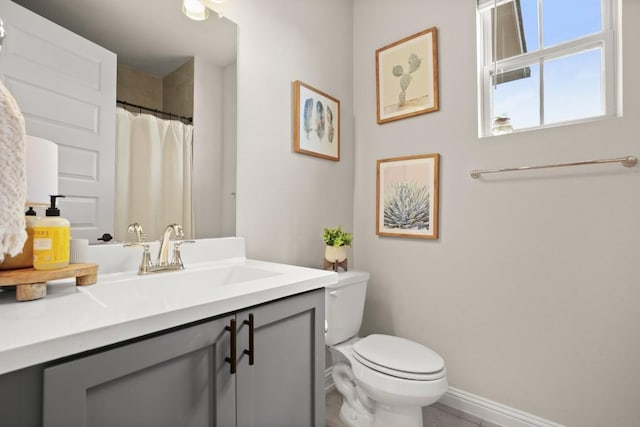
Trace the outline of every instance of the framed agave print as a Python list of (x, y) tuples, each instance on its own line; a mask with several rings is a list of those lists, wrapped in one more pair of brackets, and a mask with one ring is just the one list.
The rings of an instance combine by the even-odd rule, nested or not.
[(412, 156), (377, 160), (376, 215), (376, 234), (382, 236), (392, 236), (431, 239), (438, 239), (439, 159), (439, 154), (427, 154)]
[(294, 81), (294, 151), (322, 158), (336, 161), (340, 161), (340, 101), (313, 87), (300, 81)]
[(439, 110), (438, 91), (438, 74), (437, 31), (435, 26), (419, 33), (415, 34), (376, 50), (376, 71), (377, 123), (382, 124), (393, 121)]

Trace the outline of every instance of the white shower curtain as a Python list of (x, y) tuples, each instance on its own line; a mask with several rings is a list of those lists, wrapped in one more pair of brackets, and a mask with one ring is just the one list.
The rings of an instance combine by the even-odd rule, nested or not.
[(185, 238), (193, 238), (194, 230), (191, 183), (193, 126), (174, 120), (161, 119), (149, 114), (134, 114), (118, 106), (116, 123), (115, 239), (119, 241), (133, 240), (134, 236), (128, 235), (127, 230), (129, 224), (136, 222), (142, 226), (148, 240), (158, 240), (167, 224), (177, 223), (183, 226)]

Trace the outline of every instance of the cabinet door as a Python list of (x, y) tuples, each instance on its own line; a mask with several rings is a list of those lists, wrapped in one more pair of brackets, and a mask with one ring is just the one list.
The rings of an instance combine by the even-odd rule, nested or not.
[[(242, 427), (287, 427), (324, 426), (324, 289), (276, 301), (238, 313), (238, 353), (240, 357), (236, 382), (237, 386), (237, 426)], [(249, 350), (250, 328), (249, 324), (251, 314), (253, 318), (254, 357), (253, 366), (249, 364), (249, 355), (243, 351)]]
[(154, 426), (235, 426), (235, 382), (225, 361), (230, 349), (229, 334), (225, 329), (233, 316), (226, 317), (168, 333), (47, 368), (44, 372), (44, 396), (43, 425), (71, 427), (80, 426)]

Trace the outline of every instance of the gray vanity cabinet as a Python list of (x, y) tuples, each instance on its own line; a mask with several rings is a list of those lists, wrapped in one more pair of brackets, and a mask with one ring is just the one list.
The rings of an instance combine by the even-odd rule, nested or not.
[[(244, 356), (239, 359), (237, 378), (237, 425), (241, 427), (290, 427), (325, 426), (324, 375), (325, 366), (324, 313), (324, 289), (309, 293), (284, 299), (237, 313), (239, 328), (238, 340)], [(253, 361), (251, 355), (251, 344), (253, 344)]]
[[(285, 427), (324, 426), (324, 290), (320, 289), (275, 301), (231, 314), (65, 362), (43, 367), (43, 423), (44, 427), (61, 426), (198, 426)], [(235, 352), (236, 365), (231, 363)]]
[(43, 427), (120, 426), (235, 426), (235, 390), (234, 379), (226, 367), (225, 357), (229, 355), (230, 345), (229, 332), (224, 329), (232, 321), (233, 315), (221, 318), (160, 335), (137, 342), (49, 367), (44, 369), (43, 396)]

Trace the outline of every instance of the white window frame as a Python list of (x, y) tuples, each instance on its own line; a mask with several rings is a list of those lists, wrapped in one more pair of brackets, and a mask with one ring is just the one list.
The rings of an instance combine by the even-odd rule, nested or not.
[[(538, 0), (538, 46), (536, 50), (493, 62), (491, 53), (493, 44), (491, 26), (491, 16), (493, 7), (508, 3), (515, 0), (479, 0), (477, 8), (478, 74), (479, 101), (478, 128), (480, 137), (492, 136), (492, 121), (495, 116), (493, 109), (493, 101), (492, 78), (495, 73), (499, 74), (531, 65), (538, 64), (540, 71), (540, 78), (538, 89), (540, 103), (539, 110), (539, 125), (533, 127), (514, 129), (514, 132), (524, 131), (587, 121), (616, 115), (617, 97), (620, 88), (616, 86), (616, 50), (619, 15), (619, 0), (601, 0), (602, 22), (602, 32), (577, 38), (548, 47), (543, 47), (542, 10), (542, 0)], [(602, 108), (603, 114), (563, 122), (545, 123), (544, 118), (544, 62), (601, 47), (601, 86), (603, 103)]]

